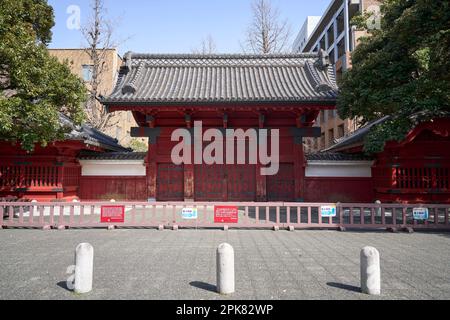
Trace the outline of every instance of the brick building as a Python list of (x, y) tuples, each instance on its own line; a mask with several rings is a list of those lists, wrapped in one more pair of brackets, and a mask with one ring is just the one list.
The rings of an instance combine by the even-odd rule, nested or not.
[[(82, 79), (88, 88), (89, 88), (92, 75), (92, 61), (85, 49), (49, 49), (50, 54), (54, 56), (61, 62), (68, 61), (71, 71)], [(119, 55), (116, 49), (108, 49), (106, 52), (106, 57), (103, 62), (105, 64), (105, 68), (100, 77), (100, 83), (99, 90), (101, 94), (105, 96), (112, 92), (117, 79), (118, 71), (122, 63), (122, 59)], [(120, 111), (121, 112), (116, 112), (111, 120), (115, 125), (107, 129), (104, 133), (118, 140), (121, 145), (129, 145), (131, 139), (130, 134), (131, 127), (135, 127), (136, 123), (131, 113), (132, 112)]]

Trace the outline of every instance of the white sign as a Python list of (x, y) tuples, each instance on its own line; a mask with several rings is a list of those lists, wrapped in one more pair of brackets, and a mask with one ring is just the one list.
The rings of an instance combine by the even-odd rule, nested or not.
[(182, 218), (186, 220), (194, 220), (198, 219), (198, 209), (196, 208), (183, 208), (182, 211)]
[(414, 220), (428, 220), (429, 216), (429, 213), (428, 208), (414, 208), (413, 210), (413, 214)]
[(332, 205), (328, 206), (321, 206), (321, 216), (324, 217), (336, 217), (337, 215), (337, 209), (336, 205)]

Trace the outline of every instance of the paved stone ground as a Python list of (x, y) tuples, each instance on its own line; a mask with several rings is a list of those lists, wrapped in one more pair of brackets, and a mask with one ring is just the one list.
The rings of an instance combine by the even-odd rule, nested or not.
[[(0, 230), (0, 299), (217, 299), (418, 299), (450, 299), (450, 233), (416, 233), (412, 234), (377, 232), (299, 231), (292, 232), (282, 231), (231, 230), (227, 232), (216, 230), (197, 230), (163, 231), (135, 229), (110, 231), (97, 230), (42, 231), (38, 230)], [(66, 268), (73, 263), (75, 246), (81, 242), (90, 242), (94, 247), (95, 253), (94, 290), (86, 295), (78, 296), (65, 289)], [(372, 245), (380, 250), (382, 267), (382, 297), (372, 297), (359, 293), (359, 252), (364, 245)], [(215, 249), (221, 242), (227, 242), (234, 246), (236, 257), (236, 293), (229, 297), (222, 297), (215, 293)]]

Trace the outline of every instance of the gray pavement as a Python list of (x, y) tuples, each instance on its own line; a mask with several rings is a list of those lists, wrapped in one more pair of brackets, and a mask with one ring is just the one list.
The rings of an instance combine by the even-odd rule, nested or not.
[[(163, 231), (134, 229), (130, 230), (78, 230), (56, 231), (26, 230), (0, 230), (0, 299), (186, 299), (190, 300), (213, 299), (381, 299), (450, 299), (450, 233), (407, 233), (314, 231), (276, 232), (265, 230), (232, 230), (227, 232), (218, 230), (197, 230)], [(66, 270), (73, 263), (75, 246), (82, 242), (90, 242), (95, 248), (94, 272), (94, 290), (87, 295), (77, 296), (65, 288)], [(378, 297), (368, 296), (359, 292), (359, 250), (366, 245), (372, 245), (379, 249), (381, 255), (382, 281), (382, 295)], [(229, 297), (224, 297), (215, 293), (215, 249), (221, 242), (228, 242), (234, 247), (236, 266), (236, 293)]]

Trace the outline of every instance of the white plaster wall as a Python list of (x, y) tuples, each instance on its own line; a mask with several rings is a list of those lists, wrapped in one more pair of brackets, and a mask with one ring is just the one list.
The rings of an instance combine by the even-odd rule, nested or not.
[(124, 161), (98, 160), (81, 160), (80, 163), (82, 167), (82, 176), (146, 176), (146, 169), (143, 160)]
[(305, 173), (306, 177), (372, 177), (371, 166), (372, 168), (372, 161), (308, 161), (307, 164)]

